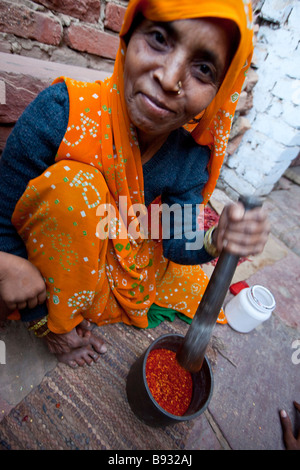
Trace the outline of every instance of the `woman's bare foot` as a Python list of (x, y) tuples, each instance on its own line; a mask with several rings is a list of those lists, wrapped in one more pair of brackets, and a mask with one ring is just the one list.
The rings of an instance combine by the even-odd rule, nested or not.
[(59, 354), (68, 353), (78, 348), (91, 344), (96, 346), (96, 350), (102, 346), (103, 341), (94, 336), (91, 330), (91, 323), (84, 319), (78, 326), (74, 328), (70, 331), (66, 333), (60, 334), (55, 333), (51, 331), (44, 337), (46, 341), (50, 352), (54, 354)]
[(83, 346), (75, 349), (70, 352), (56, 355), (58, 361), (64, 363), (73, 368), (80, 366), (88, 365), (90, 366), (93, 362), (97, 362), (101, 354), (102, 354), (106, 351), (106, 347), (102, 343), (102, 352), (97, 352), (91, 344), (87, 346)]
[(102, 339), (99, 338), (91, 331), (92, 327), (90, 322), (84, 319), (78, 326), (68, 333), (62, 334), (56, 334), (51, 332), (45, 336), (48, 347), (51, 353), (55, 354), (59, 361), (67, 364), (72, 367), (83, 366), (86, 364), (90, 365), (98, 360), (101, 354), (105, 353), (107, 349)]

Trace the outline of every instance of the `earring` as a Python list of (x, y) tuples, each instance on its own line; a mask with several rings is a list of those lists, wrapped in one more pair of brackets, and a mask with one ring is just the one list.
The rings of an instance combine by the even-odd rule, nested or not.
[(180, 95), (182, 90), (182, 83), (180, 80), (177, 85), (178, 86), (178, 90), (177, 94)]

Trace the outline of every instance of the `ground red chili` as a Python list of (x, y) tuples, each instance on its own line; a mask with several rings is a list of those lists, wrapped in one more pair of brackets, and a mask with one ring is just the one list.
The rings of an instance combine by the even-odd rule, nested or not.
[(191, 402), (193, 386), (191, 373), (180, 366), (176, 359), (176, 353), (166, 349), (156, 349), (149, 352), (146, 364), (146, 378), (151, 393), (158, 404), (165, 410), (173, 415), (182, 416), (188, 408)]

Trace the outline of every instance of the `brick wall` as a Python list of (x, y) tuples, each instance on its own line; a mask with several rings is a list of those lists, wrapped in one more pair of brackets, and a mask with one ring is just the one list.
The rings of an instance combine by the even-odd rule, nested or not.
[(128, 2), (125, 0), (1, 0), (0, 5), (0, 155), (11, 131), (16, 121), (26, 107), (40, 91), (49, 85), (56, 76), (65, 75), (84, 80), (94, 80), (103, 78), (112, 72), (119, 41), (118, 34)]
[(247, 117), (247, 124), (249, 128), (242, 137), (237, 148), (230, 154), (223, 167), (218, 185), (233, 197), (244, 192), (261, 196), (269, 194), (290, 165), (300, 165), (299, 151), (300, 147), (300, 68), (299, 53), (300, 31), (300, 0), (257, 0), (257, 16), (260, 26), (257, 37), (254, 60), (252, 65), (258, 78), (258, 83), (253, 92), (253, 106)]
[(45, 60), (102, 70), (111, 71), (118, 46), (118, 35), (128, 0), (37, 0), (0, 0), (0, 52), (10, 53)]

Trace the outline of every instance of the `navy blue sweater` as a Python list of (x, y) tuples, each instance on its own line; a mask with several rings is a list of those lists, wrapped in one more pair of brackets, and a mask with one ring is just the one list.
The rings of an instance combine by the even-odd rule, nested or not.
[[(69, 114), (69, 98), (65, 83), (59, 83), (46, 89), (27, 107), (18, 121), (9, 137), (0, 162), (0, 175), (1, 179), (0, 194), (0, 250), (27, 258), (26, 248), (11, 222), (11, 217), (17, 202), (25, 190), (29, 180), (34, 179), (55, 162), (55, 156), (66, 131)], [(171, 224), (169, 239), (163, 239), (164, 256), (178, 264), (194, 265), (208, 262), (212, 259), (202, 246), (199, 250), (189, 249), (187, 243), (193, 243), (195, 238), (189, 239), (195, 233), (197, 223), (196, 208), (203, 200), (201, 193), (208, 178), (207, 165), (209, 158), (209, 149), (198, 145), (184, 128), (171, 133), (167, 140), (161, 148), (147, 163), (143, 165), (145, 200), (147, 207), (157, 196), (161, 196), (162, 202), (170, 206), (176, 203), (179, 208), (188, 204), (192, 211), (192, 216), (190, 226), (190, 233), (181, 233), (178, 239), (178, 227), (184, 226), (182, 218), (182, 224)], [(27, 321), (43, 316), (47, 313), (46, 304), (31, 310), (26, 309), (21, 312), (23, 320)]]

